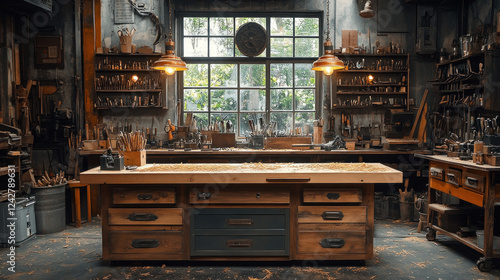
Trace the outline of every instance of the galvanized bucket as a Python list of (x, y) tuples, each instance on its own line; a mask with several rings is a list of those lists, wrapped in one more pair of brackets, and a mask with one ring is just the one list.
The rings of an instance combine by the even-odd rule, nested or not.
[(35, 207), (35, 211), (37, 234), (46, 234), (59, 232), (65, 229), (66, 223), (65, 196), (65, 189), (67, 184), (62, 184), (60, 185), (41, 187), (35, 187), (31, 188), (31, 194), (35, 196), (36, 202)]

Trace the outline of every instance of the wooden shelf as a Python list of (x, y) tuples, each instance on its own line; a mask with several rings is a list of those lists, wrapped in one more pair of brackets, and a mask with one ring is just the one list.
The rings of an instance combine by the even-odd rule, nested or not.
[(147, 72), (157, 72), (159, 73), (160, 71), (153, 69), (95, 69), (96, 72)]
[(156, 56), (160, 56), (163, 54), (159, 53), (144, 54), (138, 53), (129, 54), (117, 53), (106, 53), (108, 54), (101, 53), (97, 53), (94, 55), (103, 57), (107, 56), (124, 57), (141, 57)]
[(465, 62), (469, 59), (478, 57), (483, 56), (484, 56), (485, 53), (483, 52), (477, 52), (479, 53), (474, 53), (468, 56), (452, 60), (446, 62), (440, 63), (437, 64), (438, 67), (441, 66), (452, 64), (461, 63)]
[(368, 106), (334, 106), (333, 109), (356, 109), (354, 110), (361, 109), (404, 109), (407, 107), (403, 105), (401, 106), (394, 106), (376, 105), (370, 105)]
[(485, 87), (481, 85), (477, 86), (475, 86), (471, 87), (458, 89), (454, 90), (438, 90), (439, 93), (455, 93), (467, 91), (479, 89), (481, 89)]
[(401, 58), (406, 57), (409, 55), (407, 54), (403, 54), (390, 53), (386, 54), (334, 54), (340, 58), (341, 57), (361, 57), (359, 58), (366, 57), (399, 57)]
[(482, 254), (484, 254), (484, 250), (480, 248), (477, 244), (477, 238), (475, 237), (469, 237), (465, 238), (458, 235), (445, 230), (435, 225), (432, 225), (432, 229), (433, 229), (450, 237), (464, 244)]
[(374, 70), (356, 69), (350, 69), (348, 70), (339, 70), (336, 72), (341, 73), (382, 73), (386, 74), (397, 73), (406, 73), (408, 72), (407, 68), (406, 70)]
[(386, 86), (384, 87), (391, 86), (396, 86), (405, 87), (408, 85), (404, 84), (392, 84), (386, 83), (388, 84), (380, 83), (382, 84), (378, 84), (360, 85), (337, 85), (337, 87), (379, 87)]
[(337, 95), (405, 95), (408, 93), (404, 92), (337, 92)]
[(99, 93), (160, 93), (161, 91), (161, 89), (138, 89), (136, 90), (97, 90), (94, 92)]
[[(3, 176), (8, 174), (9, 167), (7, 166), (3, 167), (0, 167), (0, 176)], [(15, 172), (19, 172), (20, 169), (19, 166), (17, 166), (14, 168)]]
[(124, 106), (122, 107), (96, 107), (97, 110), (103, 110), (120, 109), (167, 109), (166, 107), (158, 106), (134, 106), (136, 107), (128, 106)]

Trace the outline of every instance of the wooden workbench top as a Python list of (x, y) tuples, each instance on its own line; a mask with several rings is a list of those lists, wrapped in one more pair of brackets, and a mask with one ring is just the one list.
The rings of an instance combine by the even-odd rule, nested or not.
[(445, 155), (431, 155), (415, 154), (416, 157), (423, 158), (429, 160), (445, 163), (450, 164), (459, 165), (468, 168), (489, 172), (496, 172), (500, 171), (500, 166), (494, 166), (485, 164), (481, 165), (479, 165), (469, 160), (464, 161), (456, 157), (448, 157)]
[(85, 184), (203, 184), (207, 183), (224, 184), (248, 184), (291, 183), (402, 183), (402, 172), (393, 169), (379, 163), (244, 163), (242, 164), (148, 164), (135, 170), (109, 171), (104, 171), (97, 167), (81, 173), (80, 181)]

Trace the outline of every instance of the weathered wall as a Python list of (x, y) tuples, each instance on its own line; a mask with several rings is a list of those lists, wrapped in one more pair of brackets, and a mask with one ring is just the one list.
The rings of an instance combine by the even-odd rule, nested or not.
[(11, 99), (13, 91), (12, 88), (12, 81), (14, 80), (13, 57), (12, 41), (13, 25), (13, 17), (8, 15), (4, 12), (0, 12), (0, 110), (1, 112), (0, 119), (3, 119), (3, 123), (7, 124), (11, 124), (11, 121), (14, 116), (14, 109), (12, 106)]

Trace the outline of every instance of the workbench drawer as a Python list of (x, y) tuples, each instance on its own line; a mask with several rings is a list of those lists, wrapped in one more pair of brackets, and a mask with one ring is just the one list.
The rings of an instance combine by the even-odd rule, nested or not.
[(108, 211), (108, 224), (111, 225), (183, 225), (183, 209), (179, 208), (110, 208)]
[(461, 186), (462, 174), (463, 173), (459, 170), (453, 169), (446, 169), (445, 172), (445, 182), (455, 186), (457, 187)]
[(362, 231), (358, 232), (349, 232), (313, 231), (299, 231), (298, 236), (298, 245), (297, 252), (300, 254), (320, 254), (324, 253), (331, 254), (364, 254), (367, 250), (366, 232)]
[(439, 180), (444, 181), (444, 168), (435, 166), (431, 166), (429, 172), (429, 176), (432, 178), (438, 179)]
[(467, 172), (463, 172), (462, 183), (463, 183), (463, 187), (474, 190), (484, 193), (485, 184), (487, 179), (483, 176), (478, 174)]
[(176, 193), (174, 188), (151, 188), (139, 186), (132, 188), (113, 188), (112, 193), (113, 204), (176, 204), (176, 199), (175, 197)]
[(359, 203), (363, 201), (362, 192), (362, 188), (307, 188), (303, 192), (303, 202), (306, 203)]
[(325, 207), (313, 206), (298, 206), (298, 224), (315, 223), (367, 223), (367, 207), (363, 206), (329, 206)]
[(227, 208), (222, 209), (192, 209), (191, 214), (191, 224), (193, 232), (196, 234), (197, 231), (209, 229), (218, 230), (233, 230), (231, 229), (244, 230), (247, 234), (249, 230), (287, 230), (289, 223), (289, 209), (278, 209), (274, 208), (270, 209), (262, 208), (243, 208), (245, 209), (237, 208)]
[(271, 233), (266, 234), (230, 235), (197, 235), (193, 236), (191, 244), (191, 256), (289, 256), (289, 242), (288, 235), (274, 235)]
[(190, 191), (190, 203), (193, 204), (286, 204), (290, 203), (290, 193), (288, 188), (250, 187), (236, 187), (232, 188), (228, 187), (214, 190), (205, 190), (202, 188), (192, 188)]
[(183, 254), (183, 231), (111, 231), (109, 234), (109, 247), (110, 253), (127, 254), (151, 254), (155, 253), (176, 254)]

